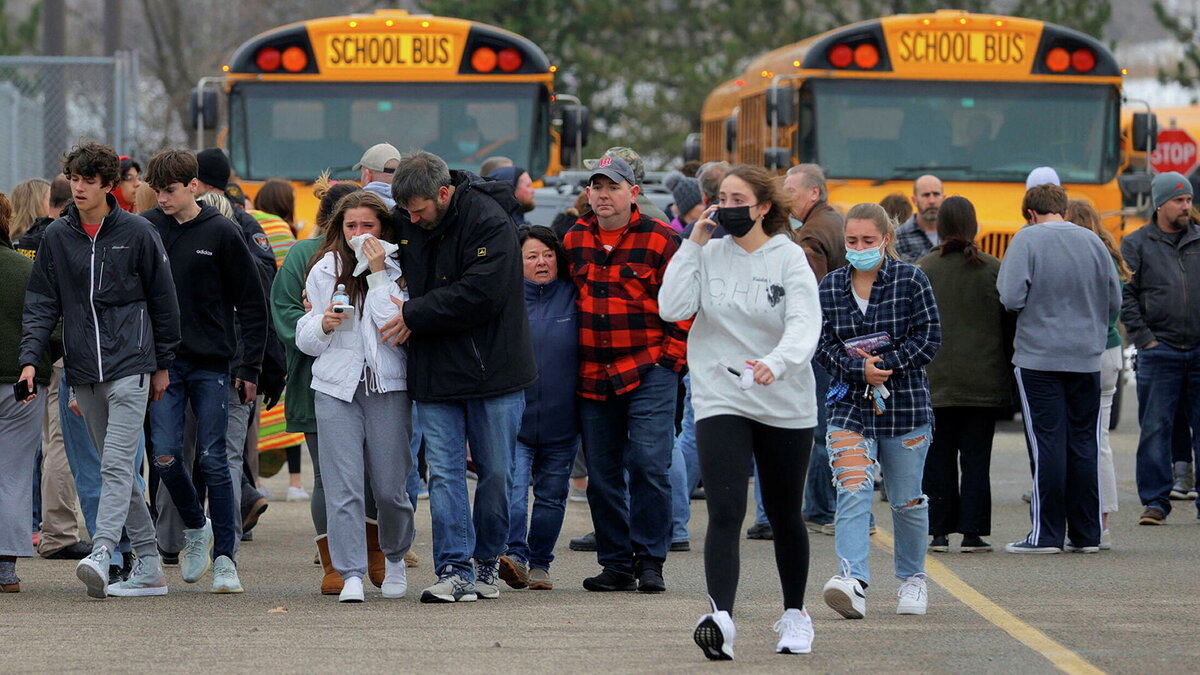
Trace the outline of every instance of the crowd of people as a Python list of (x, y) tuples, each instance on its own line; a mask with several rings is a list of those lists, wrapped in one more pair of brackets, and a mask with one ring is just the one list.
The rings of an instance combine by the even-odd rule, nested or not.
[[(1200, 320), (1199, 226), (1192, 215), (1192, 185), (1178, 173), (1153, 179), (1154, 219), (1117, 245), (1088, 201), (1070, 199), (1051, 168), (1031, 172), (1020, 208), (1028, 224), (1013, 236), (1002, 262), (979, 249), (977, 215), (968, 195), (947, 197), (936, 175), (917, 177), (911, 194), (834, 209), (819, 165), (794, 165), (782, 178), (757, 166), (708, 163), (670, 177), (673, 211), (664, 214), (643, 195), (644, 167), (636, 151), (614, 147), (592, 162), (582, 197), (549, 228), (524, 222), (535, 200), (529, 172), (495, 156), (476, 173), (450, 169), (438, 155), (379, 143), (361, 155), (359, 183), (317, 178), (314, 237), (300, 240), (291, 184), (268, 180), (252, 201), (239, 191), (221, 150), (159, 152), (145, 166), (98, 143), (83, 143), (64, 155), (60, 178), (27, 181), (0, 198), (1, 377), (15, 389), (0, 407), (0, 527), (0, 589), (19, 591), (15, 559), (32, 555), (29, 515), (40, 507), (41, 555), (77, 559), (76, 574), (90, 597), (165, 595), (170, 564), (191, 584), (211, 573), (212, 593), (242, 593), (237, 552), (268, 505), (257, 480), (259, 447), (283, 448), (298, 492), (301, 441), (313, 459), (312, 517), (322, 594), (363, 603), (367, 579), (389, 599), (407, 595), (418, 494), (428, 489), (435, 582), (420, 593), (421, 603), (454, 603), (499, 598), (501, 585), (547, 591), (569, 494), (584, 477), (594, 530), (570, 545), (595, 551), (600, 572), (581, 581), (587, 591), (662, 593), (668, 552), (689, 549), (690, 497), (702, 490), (708, 514), (703, 568), (710, 606), (695, 625), (694, 640), (708, 659), (733, 659), (740, 542), (751, 475), (758, 510), (748, 536), (773, 540), (784, 610), (775, 627), (778, 653), (810, 653), (815, 633), (805, 602), (812, 532), (836, 537), (822, 600), (847, 620), (866, 616), (874, 494), (881, 491), (891, 510), (898, 615), (927, 613), (926, 552), (949, 552), (954, 534), (963, 553), (992, 551), (990, 460), (996, 420), (1019, 404), (1031, 465), (1030, 533), (1002, 548), (1012, 554), (1093, 553), (1112, 546), (1108, 520), (1117, 511), (1116, 477), (1106, 429), (1123, 363), (1120, 322), (1137, 352), (1139, 439), (1136, 476), (1144, 526), (1164, 524), (1187, 471), (1200, 414)], [(76, 493), (91, 541), (75, 531)], [(44, 474), (35, 501), (35, 466)]]

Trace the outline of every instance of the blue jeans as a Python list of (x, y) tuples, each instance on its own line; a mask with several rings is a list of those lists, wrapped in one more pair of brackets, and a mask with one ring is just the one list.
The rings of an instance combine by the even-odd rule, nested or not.
[(802, 511), (804, 520), (823, 525), (833, 523), (835, 518), (837, 496), (825, 446), (828, 416), (828, 411), (825, 400), (830, 383), (830, 377), (820, 365), (813, 361), (811, 365), (814, 374), (817, 403), (818, 422), (813, 434), (814, 446), (810, 455), (806, 480), (804, 504)]
[(1169, 495), (1173, 484), (1172, 461), (1172, 441), (1177, 419), (1176, 411), (1184, 400), (1191, 427), (1195, 429), (1200, 428), (1200, 347), (1187, 351), (1177, 350), (1161, 342), (1153, 348), (1140, 350), (1137, 355), (1137, 375), (1136, 380), (1140, 434), (1136, 457), (1136, 480), (1140, 502), (1146, 507), (1157, 507), (1167, 514), (1172, 510)]
[(234, 560), (238, 536), (235, 518), (240, 519), (240, 504), (235, 504), (227, 450), (229, 374), (196, 368), (184, 359), (177, 358), (169, 369), (170, 383), (161, 400), (150, 403), (149, 410), (154, 456), (153, 466), (179, 512), (186, 529), (196, 529), (205, 526), (205, 514), (189, 470), (183, 447), (185, 409), (190, 402), (196, 421), (196, 440), (200, 471), (204, 480), (212, 523), (214, 543), (212, 554), (214, 558), (223, 555)]
[(895, 576), (901, 580), (924, 572), (924, 561), (928, 544), (928, 505), (922, 487), (925, 460), (931, 440), (931, 426), (926, 424), (900, 436), (875, 439), (830, 425), (827, 433), (826, 446), (832, 472), (837, 482), (837, 507), (835, 523), (835, 548), (837, 556), (849, 567), (849, 576), (870, 583), (868, 562), (870, 513), (874, 495), (874, 465), (878, 462), (887, 476), (889, 504), (892, 510)]
[(421, 477), (419, 469), (419, 454), (424, 436), (419, 423), (417, 404), (414, 402), (411, 406), (411, 433), (410, 448), (412, 459), (412, 468), (406, 480), (406, 492), (414, 510), (416, 510), (420, 489)]
[[(548, 570), (554, 558), (553, 550), (561, 531), (568, 492), (570, 471), (578, 445), (577, 438), (565, 444), (529, 446), (517, 440), (509, 490), (509, 525), (507, 553), (526, 561), (530, 567)], [(531, 517), (528, 506), (528, 494), (532, 481), (534, 499)]]
[[(474, 581), (475, 571), (470, 560), (490, 561), (503, 554), (509, 530), (508, 478), (525, 404), (523, 391), (493, 397), (444, 402), (418, 402), (419, 419), (426, 446), (426, 459), (429, 469), (429, 491), (435, 571), (441, 576), (450, 567), (464, 579)], [(472, 515), (465, 476), (467, 442), (469, 442), (478, 477)]]
[(604, 569), (630, 575), (634, 574), (634, 559), (665, 561), (671, 532), (671, 491), (669, 471), (673, 441), (673, 425), (678, 375), (658, 365), (643, 374), (639, 386), (631, 392), (601, 401), (580, 399), (581, 429), (589, 475), (588, 496), (597, 543), (597, 559)]
[(700, 480), (699, 462), (696, 443), (694, 411), (691, 402), (690, 375), (684, 375), (683, 380), (685, 391), (681, 429), (673, 444), (670, 473), (672, 508), (672, 526), (671, 541), (689, 541), (688, 524), (690, 520), (690, 499)]

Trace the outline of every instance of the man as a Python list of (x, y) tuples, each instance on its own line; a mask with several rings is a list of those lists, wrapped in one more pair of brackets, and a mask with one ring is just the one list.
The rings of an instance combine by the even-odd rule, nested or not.
[[(594, 169), (601, 160), (607, 158), (618, 158), (623, 160), (632, 168), (636, 181), (635, 185), (640, 186), (644, 184), (645, 178), (644, 162), (638, 153), (631, 148), (622, 146), (615, 146), (607, 149), (600, 159), (590, 159), (584, 161), (584, 166), (589, 170)], [(645, 216), (666, 223), (671, 219), (644, 194), (638, 192), (637, 205), (641, 213)]]
[(513, 166), (513, 161), (507, 157), (497, 155), (486, 158), (481, 165), (479, 175), (484, 176), (488, 176), (496, 170), (504, 167)]
[(536, 209), (535, 194), (530, 174), (523, 168), (509, 165), (495, 170), (489, 174), (484, 175), (488, 179), (506, 182), (513, 186), (512, 192), (516, 203), (510, 206), (509, 215), (515, 225), (519, 227), (529, 225), (524, 214)]
[[(415, 403), (426, 445), (436, 582), (422, 592), (422, 603), (468, 602), (499, 597), (498, 559), (505, 549), (508, 532), (508, 473), (524, 408), (524, 391), (537, 377), (521, 285), (523, 265), (516, 231), (507, 214), (514, 196), (506, 183), (484, 180), (467, 171), (450, 171), (440, 156), (420, 151), (400, 161), (393, 181), (401, 259), (411, 300), (397, 303), (401, 312), (381, 330), (391, 344), (408, 341), (408, 391)], [(468, 440), (478, 477), (472, 517), (465, 474)]]
[(671, 492), (668, 471), (671, 461), (678, 372), (683, 368), (687, 329), (660, 319), (656, 300), (666, 266), (680, 245), (680, 239), (665, 223), (643, 216), (637, 202), (640, 191), (634, 169), (623, 158), (604, 157), (595, 164), (586, 193), (593, 213), (580, 219), (567, 234), (564, 243), (580, 295), (580, 419), (589, 477), (588, 495), (597, 542), (597, 558), (604, 571), (582, 584), (590, 591), (665, 591), (662, 567), (666, 557), (671, 526)]
[(1005, 546), (1008, 553), (1056, 554), (1066, 550), (1088, 553), (1098, 551), (1101, 537), (1098, 470), (1100, 357), (1106, 346), (1108, 320), (1120, 308), (1120, 288), (1115, 266), (1101, 240), (1090, 231), (1062, 219), (1069, 201), (1062, 187), (1044, 183), (1027, 191), (1022, 207), (1033, 224), (1017, 232), (1012, 240), (998, 274), (997, 285), (1001, 302), (1009, 311), (1018, 312), (1013, 361), (1021, 399), (1034, 481), (1031, 509), (1032, 528), (1026, 539)]
[[(235, 563), (240, 510), (233, 487), (241, 472), (232, 473), (227, 452), (229, 376), (234, 371), (233, 385), (244, 403), (254, 398), (267, 330), (266, 303), (253, 260), (236, 225), (212, 206), (195, 201), (197, 158), (185, 151), (166, 150), (153, 157), (147, 166), (146, 181), (157, 193), (158, 207), (143, 213), (160, 234), (175, 278), (188, 280), (175, 290), (181, 309), (181, 342), (170, 370), (171, 383), (162, 399), (149, 407), (154, 466), (185, 527), (181, 570), (184, 581), (193, 584), (208, 570), (212, 552), (213, 593), (242, 593)], [(184, 414), (189, 405), (195, 416), (199, 467), (207, 488), (210, 519), (206, 518), (190, 474), (188, 456), (183, 447)], [(238, 350), (235, 317), (241, 327), (241, 363), (234, 363)]]
[(913, 264), (938, 244), (937, 225), (937, 213), (945, 197), (941, 180), (932, 175), (923, 175), (914, 181), (913, 194), (914, 213), (912, 217), (899, 226), (896, 236), (896, 247), (901, 259)]
[(1136, 478), (1140, 501), (1145, 507), (1138, 524), (1162, 525), (1171, 510), (1169, 495), (1173, 486), (1172, 441), (1179, 408), (1183, 410), (1193, 429), (1200, 425), (1200, 303), (1200, 227), (1189, 218), (1193, 200), (1193, 187), (1182, 174), (1171, 172), (1154, 176), (1151, 193), (1155, 209), (1153, 221), (1124, 238), (1120, 249), (1134, 276), (1125, 287), (1121, 315), (1131, 341), (1137, 346), (1137, 387), (1140, 434), (1136, 458)]
[(94, 142), (72, 148), (63, 161), (63, 172), (70, 180), (74, 202), (63, 216), (46, 228), (26, 293), (19, 363), (23, 366), (20, 379), (32, 385), (36, 366), (46, 352), (51, 331), (62, 319), (66, 369), (95, 447), (100, 451), (102, 481), (92, 553), (77, 564), (76, 576), (86, 584), (89, 597), (104, 598), (109, 594), (126, 594), (119, 584), (109, 587), (109, 566), (125, 526), (138, 557), (130, 578), (138, 587), (137, 595), (163, 595), (167, 589), (157, 548), (153, 523), (135, 475), (134, 461), (148, 400), (160, 399), (169, 384), (169, 371), (179, 339), (179, 313), (171, 271), (160, 239), (147, 221), (120, 209), (110, 192), (119, 178), (119, 158), (111, 148)]
[[(791, 218), (793, 238), (804, 250), (818, 283), (830, 272), (847, 264), (845, 253), (844, 221), (841, 215), (828, 204), (828, 190), (822, 168), (815, 164), (802, 164), (789, 168), (784, 181), (784, 191), (792, 197)], [(823, 404), (818, 404), (818, 425), (814, 430), (814, 444), (810, 457), (806, 481), (803, 516), (812, 531), (832, 535), (837, 496), (825, 447), (825, 434), (827, 410)], [(816, 386), (817, 402), (823, 402), (830, 385), (830, 377), (814, 358), (812, 365)]]
[(358, 163), (353, 166), (354, 170), (360, 171), (360, 183), (365, 190), (381, 197), (389, 208), (393, 208), (395, 204), (391, 195), (391, 182), (393, 173), (401, 158), (401, 153), (392, 145), (388, 143), (380, 143), (371, 147), (363, 154)]

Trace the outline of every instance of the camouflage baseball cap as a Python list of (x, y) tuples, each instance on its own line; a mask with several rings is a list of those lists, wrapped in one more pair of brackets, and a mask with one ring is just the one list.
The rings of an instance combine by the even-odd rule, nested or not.
[[(636, 180), (636, 184), (640, 185), (644, 182), (645, 176), (645, 172), (643, 160), (638, 153), (631, 148), (623, 146), (617, 146), (607, 149), (601, 158), (610, 158), (621, 159), (628, 163), (633, 170)], [(589, 169), (595, 169), (599, 161), (598, 159), (589, 159), (584, 161), (584, 166)]]

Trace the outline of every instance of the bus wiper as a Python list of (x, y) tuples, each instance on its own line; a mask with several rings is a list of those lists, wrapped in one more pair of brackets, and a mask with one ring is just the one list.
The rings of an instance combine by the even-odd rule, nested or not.
[(922, 165), (924, 166), (895, 167), (892, 174), (885, 178), (881, 178), (873, 182), (872, 186), (878, 186), (890, 181), (912, 178), (914, 173), (930, 173), (938, 171), (962, 171), (970, 173), (974, 171), (973, 167), (969, 165)]

